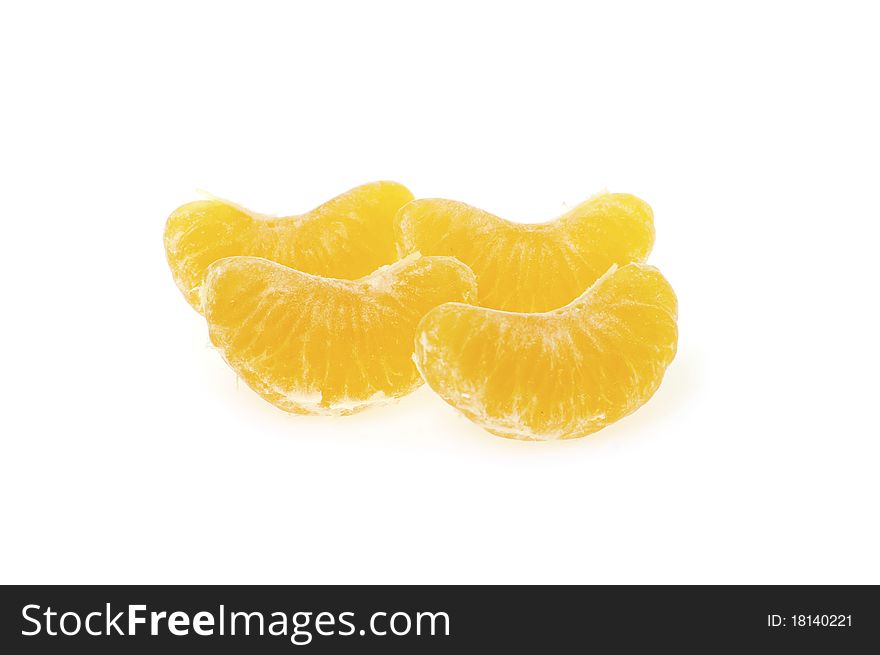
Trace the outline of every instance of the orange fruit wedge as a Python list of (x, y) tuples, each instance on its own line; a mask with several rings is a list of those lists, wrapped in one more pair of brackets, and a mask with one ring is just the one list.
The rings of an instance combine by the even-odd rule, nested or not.
[(221, 258), (240, 255), (263, 257), (310, 274), (347, 279), (359, 278), (397, 259), (393, 231), (393, 220), (398, 209), (414, 198), (407, 188), (395, 182), (374, 182), (357, 187), (332, 199), (313, 210), (297, 216), (275, 217), (258, 214), (223, 200), (205, 200), (188, 203), (175, 210), (167, 220), (164, 238), (166, 256), (176, 284), (191, 305), (200, 312), (200, 291), (209, 265)]
[(562, 308), (540, 313), (512, 313), (456, 303), (442, 304), (428, 313), (419, 324), (415, 343), (416, 363), (425, 380), (444, 400), (491, 433), (506, 437), (529, 440), (570, 439), (590, 434), (635, 411), (655, 393), (677, 349), (677, 303), (674, 291), (656, 268), (636, 263), (611, 269), (577, 299)]
[(304, 414), (348, 414), (403, 396), (423, 383), (412, 360), (415, 329), (422, 316), (435, 306), (450, 301), (471, 302), (477, 294), (473, 272), (454, 258), (413, 255), (354, 281), (310, 275), (265, 259), (246, 256), (227, 257), (211, 264), (202, 291), (202, 303), (212, 343), (241, 378), (262, 397), (285, 411)]
[(479, 288), (478, 304), (489, 308), (521, 312), (541, 312), (563, 306), (577, 297), (612, 266), (644, 261), (651, 249), (654, 239), (653, 214), (648, 204), (632, 195), (606, 193), (595, 196), (552, 221), (538, 224), (520, 224), (511, 222), (460, 202), (438, 199), (422, 199), (411, 202), (401, 209), (394, 222), (399, 255), (417, 252), (427, 255), (454, 256), (469, 266), (477, 276)]

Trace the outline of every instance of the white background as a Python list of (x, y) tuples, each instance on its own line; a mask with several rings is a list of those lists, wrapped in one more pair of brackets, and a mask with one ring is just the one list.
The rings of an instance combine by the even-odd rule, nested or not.
[[(452, 583), (880, 583), (877, 270), (880, 164), (877, 13), (869, 2), (643, 3), (533, 3), (293, 2), (5, 3), (0, 11), (3, 353), (1, 582), (181, 583)], [(206, 326), (176, 290), (164, 260), (162, 233), (167, 214), (202, 189), (268, 213), (300, 213), (361, 182), (396, 179), (420, 195), (460, 199), (511, 219), (544, 221), (602, 189), (638, 194), (654, 207), (658, 241), (650, 261), (662, 269), (680, 296), (680, 351), (657, 395), (636, 414), (589, 438), (567, 443), (524, 444), (493, 437), (471, 424), (424, 388), (396, 405), (341, 419), (288, 417), (245, 388), (208, 345)]]

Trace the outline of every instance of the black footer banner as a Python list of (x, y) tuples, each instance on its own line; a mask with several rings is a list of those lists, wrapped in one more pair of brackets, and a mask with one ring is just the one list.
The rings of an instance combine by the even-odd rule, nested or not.
[(455, 652), (459, 648), (485, 647), (512, 652), (650, 652), (654, 650), (709, 653), (740, 647), (755, 652), (880, 652), (880, 597), (873, 586), (732, 586), (596, 586), (592, 587), (504, 586), (499, 587), (419, 586), (8, 586), (2, 588), (0, 653), (223, 653)]

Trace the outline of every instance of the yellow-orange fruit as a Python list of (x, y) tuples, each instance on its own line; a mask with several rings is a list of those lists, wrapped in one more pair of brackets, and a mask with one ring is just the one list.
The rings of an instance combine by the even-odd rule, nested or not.
[(415, 328), (424, 313), (446, 301), (472, 301), (477, 293), (473, 272), (454, 258), (413, 255), (354, 281), (313, 276), (262, 258), (238, 256), (219, 260), (211, 265), (201, 295), (212, 342), (242, 379), (261, 396), (285, 411), (306, 414), (348, 414), (407, 394), (423, 383), (412, 361)]
[(417, 366), (431, 388), (475, 423), (498, 436), (529, 440), (574, 439), (594, 432), (637, 410), (657, 389), (677, 349), (677, 300), (671, 287), (656, 268), (641, 264), (630, 264), (610, 271), (579, 297), (565, 307), (542, 313), (511, 313), (452, 302), (431, 310), (419, 324), (415, 346)]
[(457, 257), (474, 271), (479, 285), (478, 304), (489, 308), (522, 312), (540, 312), (563, 306), (577, 297), (611, 266), (644, 261), (651, 249), (654, 239), (653, 214), (648, 204), (632, 195), (605, 193), (593, 197), (552, 221), (538, 224), (521, 224), (508, 221), (460, 202), (438, 199), (420, 199), (405, 205), (396, 216), (395, 227), (399, 255), (420, 251), (423, 255), (444, 255)]
[(398, 209), (414, 198), (407, 188), (395, 182), (374, 182), (357, 187), (332, 199), (313, 210), (297, 216), (277, 217), (258, 214), (221, 200), (205, 200), (188, 203), (175, 210), (167, 220), (164, 239), (167, 260), (177, 286), (191, 305), (200, 312), (200, 291), (209, 265), (221, 258), (240, 255), (262, 257), (307, 273), (345, 279), (355, 279), (397, 259), (393, 233), (393, 219)]

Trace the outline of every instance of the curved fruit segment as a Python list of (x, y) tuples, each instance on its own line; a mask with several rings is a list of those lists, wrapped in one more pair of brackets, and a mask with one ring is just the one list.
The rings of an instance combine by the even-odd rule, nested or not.
[(657, 269), (640, 263), (611, 270), (575, 301), (559, 309), (544, 313), (518, 314), (453, 303), (444, 304), (429, 312), (420, 322), (416, 339), (416, 362), (423, 376), (433, 390), (473, 421), (496, 435), (518, 439), (543, 440), (575, 438), (592, 433), (631, 413), (648, 400), (658, 388), (666, 368), (675, 355), (677, 342), (677, 303), (675, 293)]
[(539, 224), (516, 224), (460, 202), (438, 199), (415, 200), (402, 208), (395, 221), (398, 252), (401, 256), (416, 251), (426, 255), (453, 255), (469, 266), (478, 278), (480, 305), (500, 310), (526, 312), (545, 311), (563, 306), (577, 297), (611, 266), (644, 261), (651, 249), (654, 239), (653, 214), (648, 204), (632, 195), (607, 193), (595, 196), (554, 220)]
[(414, 335), (419, 319), (432, 308), (447, 301), (472, 301), (476, 295), (476, 283), (472, 272), (460, 262), (450, 257), (422, 257), (414, 255), (353, 281), (312, 276), (265, 259), (250, 257), (223, 258), (211, 265), (203, 288), (203, 303), (211, 340), (234, 370), (263, 398), (289, 412), (309, 414), (350, 414), (374, 404), (405, 395), (419, 386), (422, 381), (412, 361)]
[(172, 213), (166, 224), (164, 241), (167, 259), (177, 286), (195, 309), (201, 311), (199, 293), (209, 265), (221, 258), (239, 255), (263, 257), (311, 274), (348, 279), (355, 279), (397, 259), (393, 233), (393, 219), (397, 211), (414, 197), (407, 188), (394, 182), (374, 182), (357, 187), (302, 215), (285, 217), (274, 217), (257, 214), (222, 200), (201, 200), (183, 205)]

